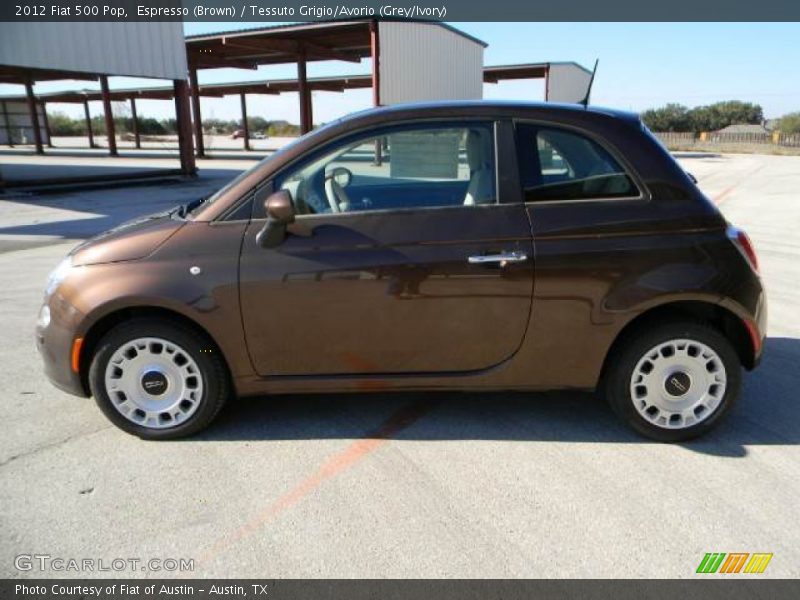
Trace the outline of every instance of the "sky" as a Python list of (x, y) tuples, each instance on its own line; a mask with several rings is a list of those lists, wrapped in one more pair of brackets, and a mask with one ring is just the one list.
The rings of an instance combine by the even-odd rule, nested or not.
[[(488, 43), (483, 62), (488, 65), (557, 61), (575, 61), (589, 68), (600, 59), (592, 94), (591, 104), (638, 111), (672, 102), (693, 106), (734, 99), (761, 104), (766, 118), (776, 118), (788, 112), (800, 111), (800, 23), (488, 23), (466, 22), (451, 25)], [(345, 114), (371, 106), (371, 90), (351, 90), (344, 93), (314, 92), (314, 123), (327, 122)], [(299, 122), (297, 94), (276, 96), (248, 96), (248, 115)], [(200, 71), (200, 83), (208, 83), (297, 77), (293, 64), (248, 70), (222, 69)], [(484, 85), (484, 97), (523, 100), (543, 100), (542, 81), (524, 80)], [(358, 64), (330, 61), (309, 64), (308, 77), (370, 73), (370, 60)], [(203, 118), (239, 119), (239, 97), (203, 98)], [(271, 25), (275, 23), (184, 23), (186, 35)], [(175, 115), (171, 101), (138, 101), (139, 115), (167, 119)], [(36, 84), (36, 92), (98, 87), (90, 82), (56, 82)], [(115, 77), (109, 79), (111, 88), (165, 84), (154, 80)], [(83, 115), (81, 105), (52, 104), (48, 110), (65, 112), (77, 118)], [(24, 91), (18, 86), (0, 86), (0, 94), (15, 94)], [(91, 113), (100, 115), (101, 107), (96, 102)]]

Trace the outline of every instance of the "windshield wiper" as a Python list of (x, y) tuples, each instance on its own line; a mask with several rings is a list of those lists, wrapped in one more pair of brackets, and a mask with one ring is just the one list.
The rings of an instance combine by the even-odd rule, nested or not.
[(183, 204), (179, 205), (173, 209), (170, 214), (176, 215), (181, 218), (185, 218), (188, 213), (189, 213), (199, 206), (208, 199), (209, 196), (205, 196)]

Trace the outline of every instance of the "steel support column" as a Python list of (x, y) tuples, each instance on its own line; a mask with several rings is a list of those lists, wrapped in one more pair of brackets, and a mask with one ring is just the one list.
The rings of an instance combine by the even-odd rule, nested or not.
[(130, 100), (130, 104), (132, 120), (132, 125), (135, 143), (135, 148), (140, 149), (141, 148), (139, 127), (137, 114), (136, 103), (135, 98), (131, 97)]
[(84, 109), (86, 125), (89, 144), (89, 148), (93, 148), (96, 147), (93, 134), (91, 118), (90, 113), (88, 100), (84, 99), (83, 103), (84, 105)]
[(176, 121), (181, 168), (182, 174), (191, 176), (195, 175), (197, 171), (195, 161), (192, 139), (192, 119), (190, 107), (189, 91), (189, 87), (186, 81), (182, 80), (174, 80), (174, 86)]
[(545, 70), (544, 79), (545, 95), (544, 93), (545, 98), (545, 102), (549, 102), (549, 72), (550, 68), (548, 64)]
[(32, 125), (35, 147), (36, 154), (44, 154), (43, 148), (36, 101), (33, 91), (33, 84), (31, 80), (27, 80), (25, 84), (27, 101), (30, 116)]
[[(373, 105), (376, 107), (380, 106), (380, 56), (379, 45), (378, 22), (374, 20), (370, 22), (370, 44), (372, 68), (372, 77)], [(382, 163), (382, 138), (375, 141), (373, 165), (380, 166)]]
[(311, 131), (313, 120), (310, 88), (307, 79), (306, 56), (305, 50), (303, 48), (298, 55), (297, 67), (298, 73), (298, 86), (300, 107), (301, 135)]
[(3, 112), (5, 128), (7, 133), (7, 143), (9, 147), (13, 147), (13, 141), (11, 128), (8, 113), (8, 109), (5, 101), (2, 101)]
[(52, 140), (52, 136), (46, 107), (46, 102), (41, 102), (41, 106), (45, 132), (47, 135), (47, 145), (49, 148), (53, 148)]
[(247, 118), (246, 95), (244, 92), (240, 92), (240, 96), (242, 119), (242, 124), (244, 135), (244, 149), (249, 151), (251, 149), (249, 139), (250, 139), (249, 132), (249, 128)]
[(190, 75), (191, 95), (192, 111), (192, 120), (194, 127), (194, 131), (196, 151), (196, 156), (202, 159), (205, 155), (202, 126), (202, 119), (200, 107), (200, 98), (197, 68), (192, 68), (189, 73)]
[(373, 103), (375, 107), (380, 106), (380, 51), (378, 25), (378, 21), (370, 21), (370, 44), (371, 50), (372, 74)]
[(109, 155), (114, 156), (118, 155), (116, 140), (115, 128), (112, 109), (107, 76), (101, 74), (100, 79), (105, 121), (106, 133), (108, 140)]

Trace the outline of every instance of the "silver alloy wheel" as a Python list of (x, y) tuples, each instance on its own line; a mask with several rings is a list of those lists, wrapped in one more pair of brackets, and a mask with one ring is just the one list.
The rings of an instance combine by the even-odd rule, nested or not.
[(631, 398), (638, 413), (650, 423), (664, 429), (682, 429), (698, 424), (712, 415), (724, 397), (726, 389), (726, 372), (723, 362), (716, 352), (708, 346), (695, 340), (675, 339), (656, 345), (643, 355), (633, 370), (630, 387)]
[(186, 351), (175, 343), (157, 337), (147, 337), (132, 340), (121, 345), (113, 354), (106, 367), (104, 381), (107, 393), (115, 409), (127, 419), (141, 426), (156, 429), (163, 429), (176, 426), (184, 422), (197, 410), (203, 395), (203, 379), (198, 365)]

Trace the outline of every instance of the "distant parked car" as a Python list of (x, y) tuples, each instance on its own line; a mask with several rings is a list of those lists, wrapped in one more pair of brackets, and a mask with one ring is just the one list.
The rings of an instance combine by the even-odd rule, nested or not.
[[(239, 129), (234, 131), (231, 135), (231, 139), (235, 139), (244, 138), (245, 134), (244, 129)], [(267, 136), (263, 133), (256, 133), (249, 136), (250, 139), (256, 139), (260, 140), (267, 139)]]
[(244, 173), (209, 198), (119, 227), (75, 248), (49, 278), (35, 334), (47, 375), (58, 387), (77, 395), (90, 395), (115, 425), (145, 439), (167, 439), (190, 435), (210, 424), (230, 395), (387, 390), (600, 390), (620, 417), (641, 434), (660, 441), (685, 440), (711, 430), (730, 409), (740, 392), (742, 367), (752, 370), (761, 359), (767, 309), (753, 248), (745, 233), (731, 226), (635, 115), (579, 106), (470, 102), (388, 107), (364, 112), (317, 129)]

